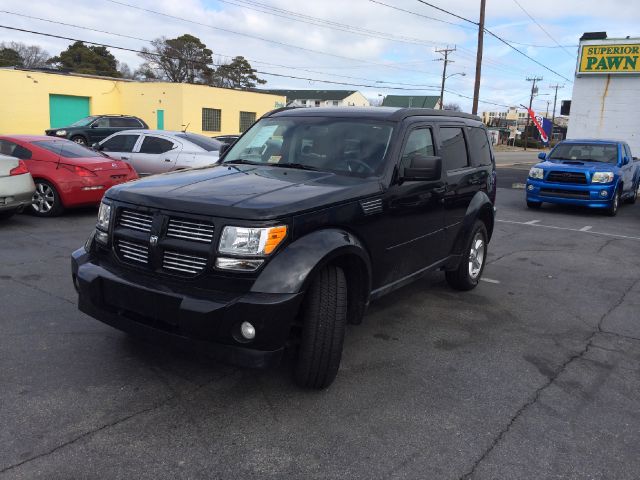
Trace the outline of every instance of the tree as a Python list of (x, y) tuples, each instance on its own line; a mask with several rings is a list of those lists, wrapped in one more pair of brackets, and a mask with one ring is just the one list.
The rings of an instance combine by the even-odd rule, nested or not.
[(444, 110), (448, 110), (456, 112), (460, 112), (461, 110), (461, 108), (459, 104), (455, 103), (447, 103), (449, 104), (444, 104)]
[(213, 70), (209, 65), (213, 63), (212, 52), (199, 38), (188, 34), (184, 34), (174, 39), (160, 38), (152, 41), (153, 49), (144, 48), (139, 55), (144, 59), (147, 66), (145, 70), (148, 74), (149, 70), (154, 72), (155, 77), (167, 79), (168, 81), (180, 83), (203, 83), (205, 78), (209, 77)]
[(146, 81), (150, 81), (157, 80), (158, 78), (152, 67), (147, 62), (143, 62), (133, 73), (133, 79), (137, 80)]
[(35, 45), (29, 45), (19, 42), (2, 42), (0, 45), (0, 51), (7, 49), (15, 51), (20, 58), (20, 64), (15, 66), (20, 66), (26, 68), (41, 68), (47, 66), (46, 62), (49, 58), (49, 54), (39, 46)]
[(127, 63), (122, 62), (118, 62), (118, 70), (120, 74), (121, 78), (128, 79), (134, 79), (135, 72), (132, 72), (130, 68)]
[(106, 76), (115, 77), (119, 78), (121, 75), (117, 68), (118, 63), (114, 56), (104, 46), (86, 46), (82, 41), (77, 41), (62, 52), (58, 56), (50, 58), (47, 63), (61, 70), (69, 70), (77, 73)]
[(3, 43), (0, 47), (0, 67), (23, 67), (23, 60), (17, 51), (14, 49), (5, 47)]
[(241, 89), (255, 88), (257, 84), (265, 84), (266, 80), (260, 79), (256, 74), (256, 70), (252, 68), (249, 62), (242, 56), (235, 56), (230, 63), (223, 64), (218, 67), (213, 74), (209, 83), (214, 86)]

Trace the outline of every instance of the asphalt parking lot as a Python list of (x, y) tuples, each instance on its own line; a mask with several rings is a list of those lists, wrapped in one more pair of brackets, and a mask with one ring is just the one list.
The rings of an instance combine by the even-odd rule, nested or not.
[(342, 366), (336, 382), (324, 392), (301, 391), (292, 384), (287, 366), (265, 371), (238, 369), (182, 352), (159, 348), (131, 338), (78, 312), (70, 276), (69, 253), (82, 244), (95, 222), (95, 209), (84, 210), (49, 220), (20, 215), (0, 225), (0, 295), (2, 335), (0, 339), (0, 479), (149, 478), (294, 478), (539, 479), (543, 478), (638, 479), (640, 465), (640, 205), (623, 206), (615, 219), (581, 209), (547, 207), (537, 211), (526, 210), (522, 190), (513, 188), (529, 167), (515, 165), (499, 169), (498, 218), (483, 282), (474, 292), (460, 293), (448, 289), (441, 274), (432, 275), (373, 304), (361, 326), (348, 327)]

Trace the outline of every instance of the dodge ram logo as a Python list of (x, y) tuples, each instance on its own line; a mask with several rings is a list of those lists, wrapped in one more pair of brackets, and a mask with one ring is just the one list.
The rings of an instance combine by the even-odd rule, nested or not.
[(157, 246), (158, 242), (158, 236), (154, 235), (151, 235), (150, 238), (150, 245), (153, 247)]

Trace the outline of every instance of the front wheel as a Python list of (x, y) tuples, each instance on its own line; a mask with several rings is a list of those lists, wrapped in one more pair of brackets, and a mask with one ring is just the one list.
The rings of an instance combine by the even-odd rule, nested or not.
[(619, 208), (621, 194), (619, 188), (616, 188), (612, 199), (607, 209), (606, 210), (606, 214), (611, 217), (616, 216)]
[(64, 209), (58, 192), (52, 184), (42, 179), (36, 179), (35, 182), (36, 189), (32, 198), (31, 211), (34, 215), (44, 217), (50, 217), (60, 215)]
[(347, 315), (347, 284), (345, 275), (343, 270), (336, 266), (328, 266), (318, 273), (307, 293), (302, 308), (302, 335), (297, 364), (294, 373), (295, 382), (302, 387), (320, 389), (328, 387), (336, 377), (341, 360)]
[(88, 144), (86, 139), (82, 136), (75, 136), (71, 138), (72, 141), (78, 144), (86, 146)]
[(478, 220), (474, 225), (468, 240), (463, 256), (457, 269), (446, 272), (446, 279), (449, 285), (455, 289), (465, 291), (470, 290), (476, 287), (481, 277), (486, 261), (488, 236), (486, 228), (483, 222)]

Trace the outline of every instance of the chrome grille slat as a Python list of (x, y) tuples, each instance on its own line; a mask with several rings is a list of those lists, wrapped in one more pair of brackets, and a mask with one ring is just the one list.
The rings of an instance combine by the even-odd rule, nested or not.
[(190, 255), (173, 251), (164, 251), (163, 268), (169, 270), (192, 274), (197, 274), (203, 271), (207, 264), (207, 258)]
[(120, 239), (117, 242), (117, 248), (119, 253), (122, 258), (130, 260), (140, 263), (148, 264), (148, 248), (144, 245), (135, 243)]
[(144, 232), (150, 232), (153, 220), (153, 215), (142, 212), (134, 211), (126, 209), (123, 209), (120, 213), (118, 224), (121, 226)]
[(166, 236), (169, 237), (195, 241), (206, 243), (211, 243), (213, 239), (214, 227), (211, 223), (185, 220), (174, 218), (170, 218), (168, 226)]

